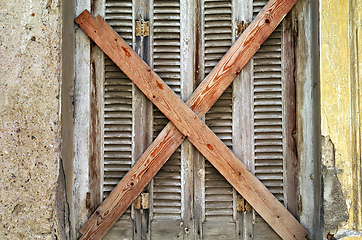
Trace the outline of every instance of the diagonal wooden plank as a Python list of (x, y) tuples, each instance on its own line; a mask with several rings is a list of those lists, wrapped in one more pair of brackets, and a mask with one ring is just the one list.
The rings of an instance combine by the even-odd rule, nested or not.
[[(204, 128), (207, 130), (204, 130), (206, 135), (205, 136), (207, 137), (203, 139), (212, 139), (212, 140), (213, 144), (214, 145), (208, 144), (204, 144), (202, 138), (200, 142), (200, 138), (197, 133), (198, 131), (198, 129), (193, 129), (190, 133), (190, 129), (186, 128), (181, 128), (185, 125), (187, 125), (188, 120), (183, 121), (181, 114), (177, 120), (173, 119), (176, 123), (178, 119), (179, 120), (181, 120), (181, 122), (185, 122), (180, 124), (179, 125), (179, 126), (185, 134), (190, 136), (190, 140), (195, 143), (201, 152), (202, 152), (206, 155), (211, 151), (212, 153), (211, 149), (215, 149), (213, 148), (216, 147), (215, 150), (217, 150), (217, 147), (220, 145), (224, 147), (224, 149), (219, 149), (222, 153), (223, 151), (225, 155), (231, 154), (233, 156), (231, 152), (227, 153), (226, 149), (228, 150), (214, 134), (205, 126), (203, 124), (197, 117), (193, 115), (192, 111), (191, 111), (190, 120), (195, 119), (202, 123), (201, 124), (201, 126), (199, 122), (199, 126), (191, 124), (193, 125), (191, 126), (196, 126), (200, 128), (200, 129)], [(152, 95), (153, 93), (149, 91), (147, 91), (151, 88), (147, 88), (152, 85), (149, 85), (149, 86), (144, 89), (147, 94), (148, 92), (148, 96), (152, 98), (154, 98), (155, 103), (157, 103), (159, 104), (159, 108), (162, 107), (162, 102), (160, 102), (156, 95)], [(216, 161), (214, 161), (214, 165), (221, 164), (219, 167), (217, 167), (219, 170), (224, 172), (223, 175), (228, 175), (229, 181), (231, 181), (234, 179), (230, 179), (230, 172), (227, 171), (231, 169), (229, 169), (227, 168), (223, 170), (222, 167), (222, 161), (221, 163)], [(157, 91), (157, 88), (163, 90), (167, 88), (167, 85), (164, 86), (163, 87), (161, 82), (153, 82), (157, 85), (153, 86)], [(125, 55), (126, 56), (131, 55), (128, 57), (132, 57), (132, 54), (129, 53), (133, 50), (128, 50), (126, 47), (128, 46), (121, 46), (122, 50), (124, 51)], [(128, 68), (130, 67), (129, 65), (127, 69), (131, 71), (132, 73), (136, 73), (135, 77), (136, 76), (137, 77), (141, 76), (136, 72), (138, 71), (132, 71), (137, 69)], [(167, 106), (164, 106), (164, 111), (170, 110), (171, 109)], [(171, 117), (170, 115), (167, 117), (172, 118), (173, 114), (175, 114), (175, 111), (171, 111)], [(216, 156), (212, 156), (214, 155), (209, 153), (209, 154), (210, 155), (205, 157), (211, 158)], [(175, 101), (177, 101), (177, 100), (182, 102), (175, 94), (176, 98)], [(235, 157), (231, 157), (231, 159), (235, 158), (237, 160), (235, 164), (240, 163)], [(237, 186), (233, 186), (238, 190), (241, 191), (242, 188), (237, 189), (239, 188)], [(99, 22), (100, 23), (102, 23), (103, 20), (98, 18)], [(99, 37), (98, 34), (101, 34), (96, 32), (95, 33), (96, 37)], [(185, 111), (185, 113), (187, 113), (187, 111), (190, 111), (187, 107)], [(100, 214), (100, 212), (96, 211), (95, 213), (97, 216), (97, 212), (99, 216)], [(145, 70), (149, 73), (150, 75), (150, 69)], [(178, 103), (175, 105), (182, 104), (180, 105), (181, 107), (183, 103)], [(239, 173), (243, 171), (247, 171), (246, 172), (248, 171), (244, 169), (241, 171), (239, 171)], [(134, 183), (130, 182), (132, 183), (129, 185), (133, 186)], [(236, 166), (236, 168), (240, 168), (240, 166)], [(271, 223), (272, 222), (272, 218), (269, 222)], [(271, 23), (268, 21), (266, 21), (266, 23)], [(127, 49), (126, 50), (125, 52), (123, 48)], [(265, 189), (267, 192), (268, 193), (271, 195), (266, 189)], [(279, 219), (278, 221), (284, 222)], [(147, 84), (150, 84), (150, 82), (147, 82)], [(183, 114), (186, 116), (188, 114)], [(99, 24), (99, 26), (102, 25), (102, 24)], [(117, 44), (115, 45), (119, 47)], [(173, 91), (169, 89), (171, 92)], [(232, 185), (236, 185), (235, 183)], [(278, 201), (277, 203), (280, 205)], [(294, 219), (293, 217), (294, 221), (297, 221)], [(145, 76), (148, 74), (146, 73), (147, 74), (143, 76)], [(139, 84), (142, 84), (142, 80), (141, 83)], [(139, 191), (142, 190), (141, 188)], [(286, 211), (283, 207), (282, 208)], [(172, 102), (173, 101), (169, 102), (172, 103)], [(207, 148), (205, 147), (206, 145), (207, 147)], [(175, 135), (170, 135), (173, 136)], [(215, 139), (212, 138), (217, 138)], [(248, 173), (243, 173), (246, 174)], [(249, 174), (252, 176), (250, 173)], [(257, 207), (256, 203), (255, 204)], [(277, 225), (279, 224), (274, 224)], [(201, 141), (201, 145), (200, 143)], [(199, 146), (198, 144), (199, 142)]]

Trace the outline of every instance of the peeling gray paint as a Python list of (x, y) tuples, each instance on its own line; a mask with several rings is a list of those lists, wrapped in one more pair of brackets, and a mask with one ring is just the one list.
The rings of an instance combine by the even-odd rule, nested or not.
[(297, 129), (296, 133), (299, 168), (299, 189), (301, 203), (300, 222), (309, 231), (308, 239), (322, 239), (320, 215), (322, 200), (321, 188), (320, 159), (321, 154), (320, 149), (320, 100), (319, 77), (319, 58), (318, 23), (318, 1), (303, 0), (299, 0), (295, 6), (296, 20), (296, 56), (296, 102)]

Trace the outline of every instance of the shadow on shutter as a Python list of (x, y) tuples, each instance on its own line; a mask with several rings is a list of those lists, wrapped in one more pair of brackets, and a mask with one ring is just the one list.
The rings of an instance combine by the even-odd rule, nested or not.
[[(106, 198), (110, 192), (119, 182), (131, 167), (132, 155), (132, 83), (124, 73), (107, 57), (105, 57), (104, 116), (104, 165), (103, 198)], [(132, 45), (132, 0), (106, 0), (105, 7), (105, 19), (125, 40), (130, 45)], [(119, 236), (131, 239), (133, 230), (130, 213), (130, 209), (128, 209), (121, 218), (108, 233), (104, 239), (119, 239)]]
[[(153, 67), (155, 71), (171, 88), (179, 97), (181, 88), (180, 77), (180, 0), (175, 0), (166, 1), (162, 0), (154, 0), (153, 9), (153, 40), (152, 49)], [(152, 195), (153, 209), (151, 215), (152, 220), (151, 225), (151, 239), (174, 239), (182, 236), (180, 225), (181, 221), (181, 152), (179, 147), (176, 151), (156, 175), (153, 180), (153, 187)], [(153, 136), (156, 137), (169, 121), (154, 105), (153, 108)]]
[[(235, 239), (235, 223), (233, 217), (233, 188), (215, 168), (206, 160), (205, 163), (205, 221), (203, 225), (203, 239)], [(204, 70), (205, 76), (210, 72), (228, 50), (232, 44), (232, 0), (220, 0), (218, 1), (204, 0), (203, 8), (204, 28), (203, 32)], [(232, 147), (232, 87), (230, 86), (208, 112), (205, 116), (205, 122), (218, 137), (231, 149)]]

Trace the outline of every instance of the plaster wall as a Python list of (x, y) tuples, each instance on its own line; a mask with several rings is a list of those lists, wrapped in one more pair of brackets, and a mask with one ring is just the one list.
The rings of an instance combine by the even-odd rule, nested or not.
[(61, 134), (60, 130), (61, 126), (60, 104), (61, 96), (61, 64), (60, 60), (61, 28), (60, 0), (13, 0), (11, 1), (0, 1), (0, 167), (0, 239), (67, 239), (66, 220), (63, 179), (60, 156)]
[(320, 0), (320, 28), (321, 80), (321, 123), (322, 147), (323, 207), (324, 235), (333, 234), (335, 238), (348, 239), (361, 239), (362, 231), (361, 210), (361, 183), (362, 179), (361, 172), (361, 146), (360, 100), (362, 96), (360, 89), (361, 80), (359, 70), (362, 66), (360, 59), (362, 47), (360, 28), (361, 24), (362, 0)]

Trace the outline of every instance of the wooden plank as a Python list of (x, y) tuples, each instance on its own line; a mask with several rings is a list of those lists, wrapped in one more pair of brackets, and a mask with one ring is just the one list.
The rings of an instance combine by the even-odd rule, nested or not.
[(102, 187), (103, 183), (103, 125), (102, 106), (104, 105), (103, 98), (103, 84), (104, 74), (103, 67), (104, 60), (103, 53), (93, 42), (91, 45), (91, 77), (90, 88), (91, 92), (90, 105), (91, 116), (92, 116), (90, 123), (90, 161), (89, 165), (90, 195), (90, 205), (89, 210), (92, 214), (102, 201), (103, 195)]
[[(244, 67), (239, 75), (233, 80), (233, 150), (235, 154), (246, 166), (254, 175), (254, 120), (253, 77), (253, 59), (252, 57)], [(238, 212), (238, 234), (239, 239), (246, 240), (253, 239), (254, 233), (254, 219), (255, 213), (252, 211), (245, 211), (245, 202), (243, 211)], [(253, 0), (234, 0), (234, 12), (235, 16), (234, 25), (238, 22), (251, 22), (253, 18)], [(237, 38), (237, 32), (234, 31), (234, 37)]]
[(259, 240), (281, 240), (281, 239), (268, 225), (258, 214), (256, 214), (255, 219), (255, 223), (254, 229), (255, 227), (254, 235), (253, 233), (252, 239)]
[[(133, 83), (132, 88), (132, 162), (132, 166), (137, 161), (152, 141), (152, 104), (137, 87)], [(136, 208), (134, 204), (132, 211), (132, 217), (134, 222), (133, 227), (133, 235), (134, 239), (142, 239), (146, 240), (150, 238), (149, 236), (148, 221), (149, 216), (148, 211), (144, 211)], [(149, 50), (150, 38), (141, 37), (137, 37), (132, 33), (132, 47), (137, 54), (147, 63), (150, 64), (150, 51), (146, 51), (145, 49)], [(142, 1), (133, 1), (133, 5), (132, 9), (133, 13), (133, 18), (137, 17), (138, 18), (133, 20), (149, 19), (149, 7), (150, 5), (149, 0), (144, 0)], [(135, 29), (135, 21), (132, 21), (133, 26)]]
[(204, 224), (203, 229), (203, 238), (206, 239), (216, 239), (231, 240), (235, 240), (235, 224), (237, 223), (232, 222), (222, 223), (223, 224), (223, 228), (219, 228), (221, 223), (218, 222), (210, 222), (206, 221)]
[[(84, 12), (81, 16), (77, 18), (77, 21), (84, 30), (114, 61), (118, 62), (117, 64), (153, 102), (179, 129), (183, 134), (188, 136), (189, 140), (195, 145), (238, 191), (243, 193), (243, 195), (254, 207), (282, 237), (291, 238), (304, 239), (307, 232), (300, 225), (274, 197), (246, 168), (218, 138), (212, 132), (173, 92), (132, 50), (102, 19), (101, 17), (97, 17), (96, 22), (88, 12)], [(88, 228), (87, 235), (93, 227), (95, 231), (89, 237), (94, 236), (101, 231), (111, 227), (109, 222), (114, 221), (115, 217), (114, 213), (123, 205), (111, 198), (113, 202), (103, 211), (99, 208), (91, 218), (95, 218), (95, 224), (91, 224)], [(222, 63), (222, 67), (220, 73), (213, 71), (216, 76), (225, 75), (225, 69), (229, 70), (234, 68), (228, 64), (231, 60), (240, 58), (241, 53), (240, 49), (236, 48), (236, 53), (231, 53), (228, 59)], [(133, 190), (130, 192), (136, 192), (141, 190), (137, 184), (138, 177), (143, 175), (141, 172), (135, 179), (131, 179), (128, 190)], [(196, 98), (192, 105), (198, 109), (203, 108), (196, 100), (208, 98), (205, 90), (200, 92), (202, 98)], [(269, 12), (264, 22), (261, 26), (267, 25), (275, 28), (270, 20), (273, 12)], [(214, 84), (206, 84), (206, 87), (213, 89)], [(110, 44), (103, 45), (108, 39)], [(283, 6), (273, 3), (278, 8)], [(128, 198), (124, 199), (133, 201), (134, 198)], [(236, 74), (241, 70), (236, 68)], [(260, 28), (256, 25), (252, 27), (259, 29)], [(97, 218), (102, 221), (97, 222)], [(216, 100), (215, 95), (212, 97)], [(113, 195), (120, 195), (116, 193)]]
[(168, 239), (183, 239), (184, 231), (183, 224), (180, 220), (172, 221), (162, 221), (156, 220), (151, 222), (151, 239), (153, 240)]
[[(90, 199), (90, 205), (89, 212), (92, 214), (102, 201), (103, 199), (103, 193), (102, 189), (104, 172), (103, 169), (103, 129), (104, 121), (102, 112), (103, 112), (104, 101), (103, 96), (104, 88), (103, 90), (104, 82), (104, 55), (97, 45), (91, 42), (90, 51), (91, 60), (90, 63), (91, 70), (90, 93), (91, 94), (90, 101), (90, 116), (92, 116), (90, 120), (90, 145), (89, 152), (90, 150), (89, 171)], [(91, 2), (91, 8), (94, 13), (102, 15), (104, 14), (104, 6), (99, 1)]]
[[(184, 0), (180, 2), (180, 51), (181, 81), (181, 97), (184, 101), (190, 96), (196, 87), (194, 81), (193, 81), (195, 73), (194, 69), (195, 63), (194, 64), (195, 47), (194, 26), (195, 22), (194, 15), (196, 1), (192, 0)], [(181, 197), (181, 217), (183, 224), (181, 227), (183, 228), (183, 239), (186, 240), (190, 239), (191, 240), (195, 239), (194, 220), (194, 194), (194, 177), (193, 179), (194, 160), (193, 156), (197, 151), (189, 141), (184, 141), (181, 146), (181, 188), (182, 192)], [(164, 239), (170, 239), (169, 237)]]
[(283, 76), (282, 78), (283, 94), (285, 94), (283, 97), (284, 112), (283, 125), (283, 145), (285, 149), (283, 151), (284, 155), (283, 158), (287, 160), (284, 161), (285, 177), (286, 186), (285, 193), (285, 205), (290, 212), (296, 217), (298, 216), (297, 185), (298, 187), (298, 168), (296, 152), (296, 143), (293, 135), (296, 130), (296, 97), (294, 77), (294, 45), (292, 21), (292, 13), (290, 12), (283, 22), (283, 28), (282, 39), (283, 43), (282, 48), (282, 53), (284, 57), (282, 59), (282, 72)]
[[(193, 158), (194, 164), (194, 216), (195, 236), (195, 240), (200, 240), (204, 239), (203, 234), (203, 224), (205, 221), (205, 159), (202, 154), (197, 151), (196, 150)], [(200, 0), (195, 2), (195, 20), (196, 18), (195, 27), (195, 38), (198, 39), (195, 45), (195, 64), (194, 68), (195, 76), (195, 83), (197, 86), (202, 82), (205, 77), (205, 66), (204, 68), (205, 50), (204, 42), (205, 41), (201, 40), (204, 33), (205, 26), (204, 21), (205, 14), (203, 4), (204, 6), (204, 0)], [(204, 120), (204, 116), (202, 119)]]
[(118, 220), (110, 231), (105, 235), (103, 239), (106, 240), (119, 240), (120, 238), (121, 235), (122, 237), (122, 239), (127, 240), (136, 239), (134, 238), (133, 237), (133, 221), (129, 218), (124, 218), (124, 216), (122, 216), (120, 220)]

